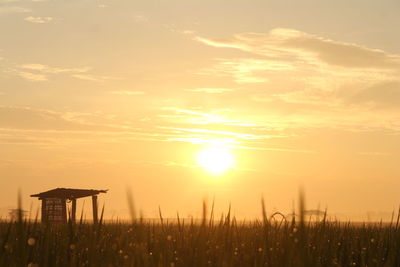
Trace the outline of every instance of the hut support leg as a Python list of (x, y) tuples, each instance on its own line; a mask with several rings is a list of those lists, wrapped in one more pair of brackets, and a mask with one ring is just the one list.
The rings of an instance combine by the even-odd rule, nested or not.
[(97, 195), (93, 195), (92, 198), (93, 215), (93, 220), (94, 224), (97, 224), (98, 222), (98, 215), (97, 200)]
[(62, 222), (65, 223), (67, 222), (67, 214), (66, 203), (66, 199), (61, 199), (62, 211)]
[(74, 224), (76, 221), (76, 199), (72, 199), (72, 210), (71, 219)]
[(46, 203), (46, 199), (41, 199), (42, 204), (41, 211), (42, 211), (41, 214), (41, 219), (42, 223), (46, 223), (47, 221)]

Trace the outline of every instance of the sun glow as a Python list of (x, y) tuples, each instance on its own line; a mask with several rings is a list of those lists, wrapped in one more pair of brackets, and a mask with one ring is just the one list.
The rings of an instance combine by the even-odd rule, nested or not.
[(199, 153), (197, 161), (199, 165), (209, 172), (216, 175), (222, 174), (228, 170), (233, 167), (234, 162), (234, 158), (230, 150), (226, 148), (222, 147), (211, 147), (203, 150)]

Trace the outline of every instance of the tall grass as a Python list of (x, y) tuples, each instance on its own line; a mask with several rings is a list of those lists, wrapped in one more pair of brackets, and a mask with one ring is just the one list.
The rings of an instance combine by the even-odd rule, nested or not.
[[(236, 220), (230, 211), (219, 220), (214, 220), (213, 208), (208, 212), (207, 203), (203, 202), (203, 217), (199, 221), (183, 219), (177, 213), (177, 219), (172, 221), (163, 217), (160, 209), (160, 221), (137, 219), (133, 213), (131, 223), (104, 223), (103, 218), (103, 210), (99, 223), (95, 225), (83, 222), (54, 225), (40, 223), (36, 220), (24, 220), (21, 215), (16, 221), (10, 222), (4, 221), (0, 223), (0, 266), (114, 266), (164, 266), (169, 267), (224, 266), (228, 267), (265, 266), (400, 266), (400, 244), (399, 215), (396, 222), (388, 224), (356, 224), (327, 220), (326, 212), (323, 219), (317, 222), (310, 222), (305, 219), (305, 198), (301, 196), (297, 220), (294, 215), (290, 221), (277, 213), (268, 217), (263, 199), (261, 205), (262, 220), (244, 222)], [(134, 213), (133, 203), (130, 210)]]

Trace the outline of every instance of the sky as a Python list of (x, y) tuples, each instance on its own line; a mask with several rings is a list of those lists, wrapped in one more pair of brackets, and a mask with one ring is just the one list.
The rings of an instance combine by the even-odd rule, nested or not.
[[(229, 204), (237, 217), (251, 219), (261, 216), (260, 198), (264, 197), (268, 212), (278, 211), (289, 213), (296, 204), (300, 187), (305, 191), (307, 208), (324, 209), (337, 218), (359, 220), (388, 219), (399, 204), (400, 172), (398, 161), (400, 154), (400, 19), (400, 2), (396, 0), (352, 0), (259, 1), (115, 0), (0, 0), (0, 215), (7, 216), (8, 210), (16, 207), (17, 191), (21, 190), (24, 208), (35, 213), (40, 203), (28, 195), (59, 187), (105, 189), (110, 191), (98, 198), (101, 207), (104, 203), (107, 218), (124, 218), (128, 213), (126, 190), (132, 190), (137, 210), (147, 217), (156, 217), (159, 206), (167, 218), (179, 213), (183, 216), (200, 216), (203, 199), (210, 204), (214, 199), (216, 213), (227, 212)], [(198, 162), (199, 153), (215, 146), (223, 148), (233, 159), (232, 167), (219, 174), (211, 173)], [(90, 211), (90, 199), (78, 200), (78, 210)]]

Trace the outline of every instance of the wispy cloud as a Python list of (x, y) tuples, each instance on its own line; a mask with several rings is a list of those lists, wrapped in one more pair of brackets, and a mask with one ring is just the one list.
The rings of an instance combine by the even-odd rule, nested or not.
[(29, 72), (23, 71), (19, 71), (18, 74), (21, 77), (27, 80), (37, 82), (48, 81), (48, 79), (46, 75), (42, 74), (36, 74)]
[(264, 144), (265, 140), (280, 138), (290, 138), (294, 136), (284, 133), (271, 124), (265, 124), (241, 120), (235, 116), (235, 119), (229, 119), (228, 115), (229, 111), (216, 110), (208, 112), (175, 108), (164, 109), (167, 114), (157, 116), (162, 119), (158, 124), (158, 132), (162, 132), (166, 135), (163, 137), (165, 141), (174, 142), (183, 142), (202, 145), (213, 145), (216, 143), (229, 147), (240, 149), (252, 149), (267, 150)]
[(165, 107), (167, 108), (162, 108), (167, 111), (172, 111), (172, 114), (160, 114), (159, 117), (168, 118), (172, 119), (172, 121), (177, 120), (182, 121), (193, 124), (201, 124), (218, 123), (222, 123), (227, 121), (225, 117), (222, 115), (216, 113), (218, 112), (211, 113), (207, 113), (199, 111), (186, 109), (182, 109), (173, 107)]
[(27, 80), (32, 81), (37, 81), (35, 82), (41, 81), (41, 82), (50, 80), (49, 79), (48, 75), (51, 75), (63, 73), (80, 73), (85, 72), (89, 70), (89, 68), (66, 68), (52, 67), (47, 65), (32, 63), (28, 64), (19, 65), (14, 71), (21, 77)]
[[(286, 138), (291, 136), (282, 136), (271, 134), (262, 125), (258, 130), (259, 126), (250, 124), (232, 125), (228, 122), (222, 129), (218, 129), (218, 124), (197, 125), (159, 120), (148, 122), (135, 121), (135, 123), (123, 121), (119, 118), (108, 114), (98, 113), (63, 112), (26, 107), (0, 106), (0, 143), (24, 145), (42, 145), (49, 148), (55, 148), (73, 144), (104, 143), (124, 143), (136, 140), (162, 142), (181, 142), (199, 145), (212, 145), (217, 144), (236, 149), (276, 151), (281, 152), (292, 152), (313, 153), (308, 150), (299, 148), (291, 148), (287, 146), (268, 146), (265, 141), (272, 138)], [(187, 113), (188, 117), (196, 115)]]
[(38, 17), (28, 16), (30, 17), (26, 17), (24, 20), (28, 22), (42, 24), (48, 23), (52, 21), (54, 19), (51, 17)]
[(54, 67), (42, 64), (31, 63), (29, 64), (25, 64), (18, 66), (22, 69), (30, 70), (32, 71), (36, 71), (49, 74), (69, 73), (83, 73), (87, 72), (91, 69), (87, 67), (77, 68), (66, 68)]
[(133, 91), (123, 90), (119, 90), (117, 91), (112, 91), (108, 92), (111, 94), (118, 95), (143, 95), (146, 93), (142, 91)]
[(400, 67), (400, 58), (398, 55), (388, 54), (381, 50), (368, 48), (363, 46), (350, 43), (340, 42), (317, 36), (292, 29), (278, 28), (266, 33), (244, 33), (236, 34), (229, 38), (221, 39), (213, 39), (197, 37), (195, 39), (205, 44), (216, 47), (220, 47), (233, 48), (259, 55), (271, 58), (278, 58), (283, 59), (290, 56), (291, 60), (295, 57), (300, 60), (307, 60), (311, 62), (321, 62), (332, 65), (350, 68), (376, 68), (391, 69)]
[(45, 2), (49, 0), (0, 0), (0, 3), (7, 3), (22, 2)]
[(372, 105), (375, 107), (389, 107), (396, 108), (400, 107), (400, 80), (395, 80), (397, 81), (392, 81), (382, 82), (374, 85), (363, 90), (352, 96), (349, 100), (352, 103), (363, 103)]
[(172, 167), (176, 167), (193, 168), (198, 168), (199, 166), (195, 164), (191, 164), (182, 162), (172, 161), (167, 161), (160, 163), (165, 166)]
[[(193, 128), (168, 128), (177, 131), (195, 133), (208, 135), (221, 136), (227, 136), (227, 137), (231, 136), (236, 138), (249, 140), (252, 139), (262, 139), (262, 137), (257, 135), (251, 134), (245, 134), (234, 132), (205, 129)], [(218, 138), (213, 138), (216, 139), (220, 139)], [(209, 139), (208, 139), (206, 140), (211, 140)]]
[(0, 6), (0, 14), (18, 13), (28, 13), (32, 11), (28, 8), (17, 6)]
[(114, 77), (104, 76), (89, 74), (72, 74), (71, 77), (82, 80), (96, 82), (101, 82), (106, 80), (115, 79)]
[(190, 89), (186, 89), (186, 91), (193, 92), (197, 92), (213, 94), (218, 94), (228, 92), (230, 92), (234, 90), (230, 88), (192, 88)]
[(376, 152), (359, 152), (358, 155), (365, 156), (375, 156), (379, 157), (384, 156), (389, 156), (392, 154), (385, 152), (380, 152), (374, 151)]
[[(355, 104), (363, 108), (393, 108), (400, 107), (399, 85), (400, 55), (388, 53), (382, 50), (370, 48), (362, 45), (337, 41), (292, 29), (278, 28), (266, 33), (239, 33), (227, 38), (214, 38), (194, 37), (194, 39), (204, 44), (218, 48), (235, 49), (249, 53), (248, 57), (218, 58), (213, 66), (203, 69), (197, 72), (204, 75), (232, 77), (233, 81), (246, 84), (247, 88), (259, 88), (251, 90), (250, 98), (256, 102), (269, 103), (271, 108), (294, 112), (300, 114), (306, 110), (311, 110), (341, 113), (346, 110), (353, 109)], [(263, 84), (265, 88), (254, 87), (258, 84)]]
[(138, 24), (145, 24), (149, 22), (149, 18), (143, 15), (134, 15), (133, 17), (134, 21)]
[(165, 138), (163, 133), (156, 134), (149, 129), (146, 130), (139, 128), (132, 127), (133, 123), (119, 120), (117, 116), (113, 116), (99, 112), (88, 113), (74, 112), (64, 112), (27, 107), (13, 106), (0, 106), (0, 143), (27, 145), (38, 145), (42, 144), (49, 148), (54, 148), (76, 144), (102, 143), (129, 142), (133, 140), (161, 141)]
[(291, 68), (290, 64), (286, 64), (257, 59), (247, 58), (238, 58), (236, 59), (216, 59), (217, 64), (212, 67), (203, 69), (198, 72), (198, 74), (206, 75), (223, 76), (232, 76), (235, 82), (240, 83), (261, 83), (269, 81), (269, 80), (265, 72), (272, 71), (287, 69)]
[(94, 82), (101, 82), (107, 80), (114, 79), (118, 78), (106, 76), (92, 74), (88, 72), (92, 69), (88, 67), (69, 68), (49, 66), (49, 65), (34, 63), (28, 63), (24, 64), (18, 66), (14, 71), (21, 77), (28, 80), (33, 81), (48, 81), (50, 75), (68, 74), (71, 77), (77, 79)]

